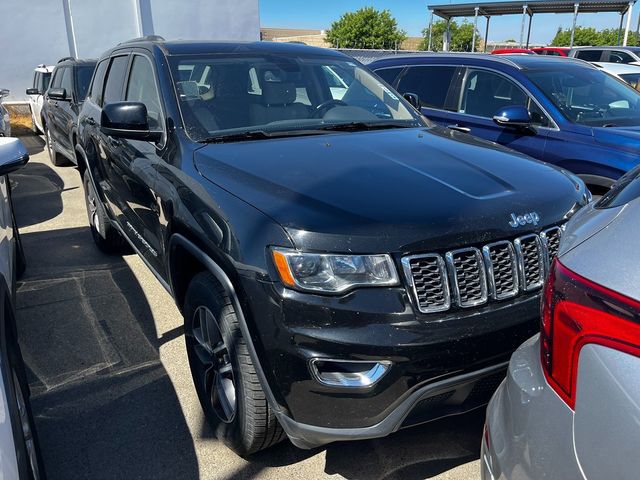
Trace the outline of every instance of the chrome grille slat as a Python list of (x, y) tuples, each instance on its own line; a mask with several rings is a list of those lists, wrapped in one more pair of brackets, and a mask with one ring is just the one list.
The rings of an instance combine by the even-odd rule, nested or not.
[(563, 230), (559, 227), (551, 227), (538, 234), (530, 234), (519, 237), (512, 241), (500, 241), (483, 246), (481, 251), (475, 248), (465, 248), (447, 252), (443, 255), (434, 253), (406, 256), (401, 259), (406, 280), (410, 287), (413, 300), (421, 313), (445, 312), (454, 304), (462, 309), (482, 305), (490, 299), (496, 301), (512, 298), (523, 292), (531, 292), (541, 287), (548, 271), (548, 265), (557, 254)]
[(486, 245), (483, 249), (483, 253), (487, 274), (491, 298), (495, 300), (503, 300), (517, 295), (519, 291), (519, 281), (517, 264), (515, 250), (512, 243), (508, 241), (504, 241)]
[(535, 234), (529, 235), (517, 238), (514, 242), (523, 290), (527, 292), (534, 290), (540, 287), (544, 281), (546, 257), (543, 250), (543, 244), (539, 236)]
[(441, 256), (436, 254), (428, 254), (419, 256), (405, 257), (402, 259), (403, 269), (408, 282), (412, 288), (414, 296), (417, 300), (419, 310), (423, 313), (434, 313), (448, 310), (451, 307), (449, 286), (445, 264)]
[(476, 306), (485, 303), (487, 299), (486, 275), (483, 260), (479, 250), (472, 248), (467, 248), (453, 251), (446, 254), (446, 259), (449, 269), (452, 282), (452, 290), (455, 296), (457, 304), (461, 307), (466, 308)]

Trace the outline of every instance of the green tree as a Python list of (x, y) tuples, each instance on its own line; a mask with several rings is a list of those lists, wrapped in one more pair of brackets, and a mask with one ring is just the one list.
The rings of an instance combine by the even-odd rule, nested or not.
[[(574, 46), (594, 46), (617, 45), (619, 32), (617, 28), (606, 28), (599, 31), (592, 27), (582, 27), (578, 26), (575, 31), (574, 42)], [(554, 46), (570, 46), (571, 42), (571, 29), (564, 29), (560, 26), (551, 44)], [(628, 45), (640, 45), (638, 36), (634, 32), (630, 32), (628, 41)]]
[(405, 31), (399, 29), (396, 21), (388, 10), (379, 11), (371, 7), (365, 7), (357, 11), (344, 14), (340, 19), (332, 23), (331, 27), (326, 33), (326, 39), (333, 47), (379, 49), (385, 48), (389, 49), (399, 48), (401, 43), (407, 38)]
[[(450, 23), (451, 40), (450, 43), (450, 51), (470, 52), (472, 48), (474, 25), (470, 22), (465, 20), (460, 24), (453, 20)], [(441, 51), (443, 47), (443, 39), (446, 28), (446, 21), (440, 20), (433, 23), (432, 38), (432, 51)], [(429, 45), (429, 26), (423, 30), (423, 40), (420, 49), (427, 50)], [(482, 38), (476, 29), (476, 39), (475, 50), (480, 52), (480, 47), (482, 42)]]

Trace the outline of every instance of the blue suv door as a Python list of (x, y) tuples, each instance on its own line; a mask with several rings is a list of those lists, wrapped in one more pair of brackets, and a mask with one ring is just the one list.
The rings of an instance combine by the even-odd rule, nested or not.
[[(421, 99), (422, 113), (432, 120), (440, 124), (508, 147), (539, 159), (543, 158), (546, 139), (552, 122), (533, 99), (511, 78), (502, 73), (487, 68), (437, 65), (408, 66), (396, 82), (398, 90), (402, 93), (410, 92), (418, 95)], [(534, 129), (515, 129), (511, 127), (502, 127), (493, 122), (493, 118), (501, 108), (514, 105), (522, 105), (529, 109), (533, 120)]]

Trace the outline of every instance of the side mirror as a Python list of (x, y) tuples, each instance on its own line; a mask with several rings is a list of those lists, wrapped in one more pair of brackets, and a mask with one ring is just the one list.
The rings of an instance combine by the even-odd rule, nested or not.
[(50, 99), (63, 101), (68, 100), (67, 93), (66, 89), (64, 88), (56, 87), (58, 88), (50, 88), (47, 93)]
[(26, 90), (26, 94), (29, 95), (40, 95), (43, 93), (41, 92), (40, 92), (38, 88), (30, 88)]
[(112, 137), (157, 142), (162, 138), (162, 132), (156, 131), (150, 131), (149, 127), (147, 110), (145, 104), (138, 102), (116, 102), (105, 105), (102, 110), (100, 131), (104, 134)]
[(29, 156), (23, 143), (18, 138), (6, 137), (0, 137), (0, 176), (3, 176), (16, 170), (25, 165), (29, 159)]
[(526, 128), (531, 127), (532, 120), (529, 111), (523, 106), (508, 106), (499, 110), (493, 117), (493, 121), (499, 126), (517, 128)]
[(416, 93), (407, 92), (403, 94), (404, 99), (408, 101), (415, 109), (420, 110), (421, 106), (419, 97)]
[(10, 91), (7, 89), (0, 89), (0, 99), (5, 97), (9, 95)]

